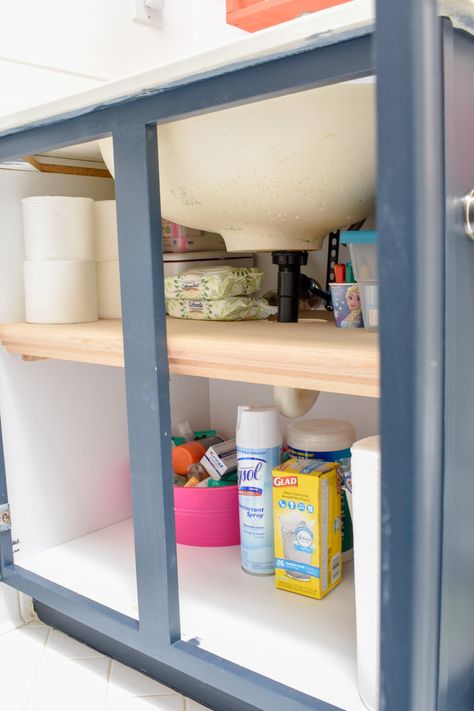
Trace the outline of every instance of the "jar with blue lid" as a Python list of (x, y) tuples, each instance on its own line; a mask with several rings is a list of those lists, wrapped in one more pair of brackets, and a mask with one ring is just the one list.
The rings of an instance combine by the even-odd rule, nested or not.
[(287, 434), (288, 456), (303, 459), (317, 459), (338, 462), (341, 468), (341, 472), (344, 480), (342, 498), (342, 531), (343, 535), (342, 546), (343, 560), (350, 560), (353, 555), (353, 541), (352, 524), (350, 510), (352, 492), (351, 475), (351, 447), (355, 441), (355, 430), (352, 424), (346, 421), (330, 419), (310, 419), (306, 420), (299, 420), (289, 424)]

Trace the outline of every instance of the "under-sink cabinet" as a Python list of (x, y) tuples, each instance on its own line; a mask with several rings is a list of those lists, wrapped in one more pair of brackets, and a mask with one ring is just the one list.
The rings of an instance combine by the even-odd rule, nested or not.
[[(474, 186), (473, 91), (474, 37), (436, 14), (436, 2), (378, 0), (376, 24), (307, 37), (304, 41), (139, 91), (89, 103), (7, 128), (0, 135), (0, 160), (4, 163), (113, 135), (123, 320), (52, 326), (12, 322), (0, 325), (2, 355), (17, 370), (5, 371), (1, 380), (3, 447), (0, 464), (0, 579), (32, 597), (40, 619), (218, 711), (363, 711), (355, 676), (355, 620), (352, 564), (347, 565), (343, 584), (322, 603), (293, 595), (274, 596), (274, 582), (240, 574), (238, 548), (195, 549), (176, 546), (172, 487), (169, 379), (182, 376), (232, 383), (297, 387), (339, 395), (379, 398), (382, 450), (381, 711), (471, 711), (474, 707), (474, 584), (472, 439), (474, 312), (471, 307), (474, 266), (474, 244), (466, 237), (464, 197)], [(297, 324), (269, 322), (209, 323), (166, 319), (164, 302), (162, 252), (158, 239), (160, 220), (157, 124), (303, 90), (375, 76), (377, 99), (377, 227), (379, 234), (380, 334), (333, 328), (326, 316)], [(56, 449), (67, 455), (67, 440), (51, 433), (74, 412), (75, 439), (84, 449), (90, 434), (97, 449), (116, 446), (115, 419), (125, 402), (130, 470), (119, 487), (107, 473), (91, 505), (61, 513), (61, 497), (81, 496), (81, 475), (68, 476), (49, 494), (52, 506), (38, 513), (38, 537), (50, 535), (51, 544), (15, 554), (15, 510), (8, 493), (16, 488), (3, 461), (18, 455), (25, 470), (34, 466), (28, 454), (30, 436), (49, 462)], [(49, 384), (41, 409), (14, 408), (13, 389), (41, 388), (41, 372), (53, 383), (56, 360), (62, 389), (68, 392), (70, 407), (59, 408)], [(79, 388), (87, 398), (100, 389), (101, 430), (97, 433), (74, 399)], [(59, 541), (40, 521), (63, 516), (61, 524), (84, 532)], [(12, 443), (13, 425), (30, 417), (23, 440)], [(98, 525), (103, 507), (110, 505), (116, 513), (106, 524)], [(122, 401), (115, 388), (124, 373), (126, 395)], [(128, 482), (131, 486), (131, 511), (126, 504)], [(24, 497), (35, 495), (24, 486)]]

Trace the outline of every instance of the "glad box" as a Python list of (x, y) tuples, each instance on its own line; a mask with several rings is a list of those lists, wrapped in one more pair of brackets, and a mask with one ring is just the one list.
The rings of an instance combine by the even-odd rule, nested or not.
[(273, 489), (275, 564), (276, 588), (320, 599), (340, 583), (342, 578), (341, 552), (342, 548), (341, 521), (341, 476), (337, 462), (325, 462), (318, 460), (307, 460), (292, 459), (274, 468), (272, 477)]

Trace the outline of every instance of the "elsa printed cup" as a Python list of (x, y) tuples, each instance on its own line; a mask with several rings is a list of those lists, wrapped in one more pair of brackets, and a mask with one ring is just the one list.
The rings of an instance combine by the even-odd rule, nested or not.
[(358, 283), (331, 283), (330, 286), (333, 308), (337, 327), (344, 328), (362, 328), (364, 325), (363, 321), (359, 287)]

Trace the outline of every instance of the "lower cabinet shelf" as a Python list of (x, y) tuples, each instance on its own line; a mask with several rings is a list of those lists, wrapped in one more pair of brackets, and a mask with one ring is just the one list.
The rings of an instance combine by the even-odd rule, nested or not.
[[(326, 598), (320, 601), (276, 590), (273, 576), (257, 577), (248, 575), (240, 569), (240, 547), (220, 548), (201, 548), (178, 546), (179, 591), (182, 639), (198, 639), (200, 647), (242, 666), (348, 711), (365, 711), (358, 695), (356, 679), (356, 650), (353, 563), (345, 564), (343, 583)], [(17, 562), (21, 566), (129, 616), (138, 618), (133, 531), (133, 519), (128, 519)]]

